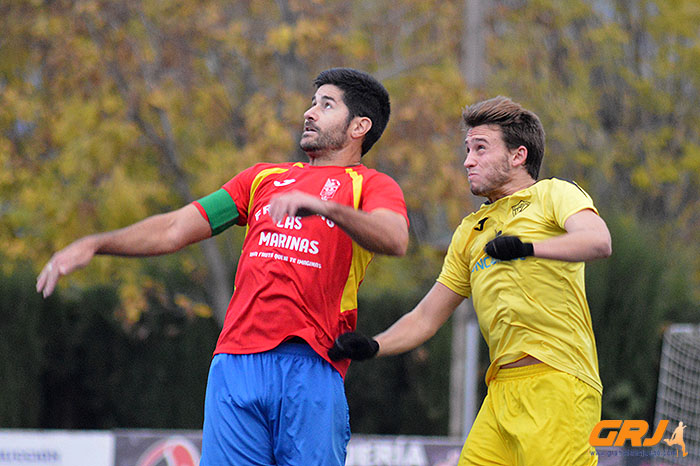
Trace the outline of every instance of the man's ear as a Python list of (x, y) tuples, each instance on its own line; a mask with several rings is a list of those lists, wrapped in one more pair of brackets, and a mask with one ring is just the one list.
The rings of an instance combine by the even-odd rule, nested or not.
[(366, 117), (359, 117), (359, 116), (352, 119), (350, 126), (350, 136), (356, 139), (364, 137), (370, 130), (372, 126), (372, 122), (370, 118)]
[(527, 159), (528, 151), (526, 147), (521, 145), (511, 154), (513, 166), (524, 166)]

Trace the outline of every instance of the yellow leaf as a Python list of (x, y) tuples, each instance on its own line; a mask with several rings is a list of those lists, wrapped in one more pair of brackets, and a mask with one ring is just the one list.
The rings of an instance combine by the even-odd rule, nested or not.
[(287, 24), (282, 25), (269, 31), (267, 37), (267, 43), (276, 51), (284, 54), (288, 52), (294, 39), (294, 32), (291, 26)]

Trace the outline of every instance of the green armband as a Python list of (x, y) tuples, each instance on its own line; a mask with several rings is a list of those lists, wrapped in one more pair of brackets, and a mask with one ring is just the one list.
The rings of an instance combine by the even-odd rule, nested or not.
[(233, 200), (228, 192), (222, 188), (198, 200), (207, 215), (210, 226), (212, 230), (212, 236), (217, 235), (236, 223), (239, 217), (239, 213)]

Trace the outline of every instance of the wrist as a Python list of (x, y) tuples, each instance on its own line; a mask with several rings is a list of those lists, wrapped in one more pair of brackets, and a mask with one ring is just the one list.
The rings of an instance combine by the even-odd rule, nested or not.
[(104, 254), (110, 254), (111, 252), (106, 248), (107, 242), (107, 238), (110, 233), (108, 231), (103, 233), (99, 233), (88, 236), (79, 241), (84, 241), (85, 247), (91, 251), (93, 255)]
[(342, 216), (342, 210), (345, 208), (351, 208), (331, 200), (318, 200), (318, 214), (323, 216), (328, 219), (336, 223), (336, 218), (337, 220), (341, 214)]

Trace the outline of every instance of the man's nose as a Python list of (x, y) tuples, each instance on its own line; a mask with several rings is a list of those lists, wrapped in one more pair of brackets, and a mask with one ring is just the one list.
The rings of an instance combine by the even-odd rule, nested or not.
[(475, 166), (475, 161), (474, 157), (470, 157), (470, 155), (471, 154), (467, 153), (463, 164), (466, 167), (464, 168), (469, 168)]
[(316, 107), (317, 106), (313, 105), (311, 107), (304, 112), (304, 119), (306, 120), (310, 120), (315, 121), (316, 119)]

